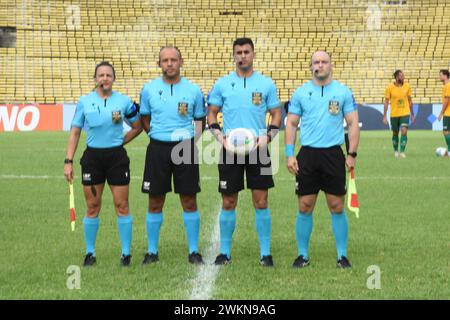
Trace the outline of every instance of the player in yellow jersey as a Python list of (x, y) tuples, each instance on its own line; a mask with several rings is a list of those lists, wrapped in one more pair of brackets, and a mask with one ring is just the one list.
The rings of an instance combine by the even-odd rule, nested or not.
[[(406, 158), (405, 152), (407, 141), (407, 133), (410, 117), (411, 119), (411, 124), (414, 123), (414, 118), (412, 96), (411, 88), (408, 83), (404, 83), (404, 73), (400, 70), (396, 70), (393, 74), (395, 81), (388, 86), (385, 93), (384, 111), (383, 122), (387, 125), (387, 113), (389, 102), (391, 107), (390, 113), (391, 121), (391, 129), (393, 133), (392, 141), (394, 149), (394, 153), (395, 157), (399, 157)], [(399, 131), (401, 132), (400, 143), (400, 155), (398, 151), (399, 143), (399, 139), (398, 135)]]
[[(439, 75), (440, 80), (443, 84), (442, 95), (442, 110), (438, 117), (439, 122), (443, 119), (443, 131), (444, 137), (446, 141), (447, 146), (447, 150), (450, 150), (450, 109), (449, 105), (450, 97), (450, 79), (449, 81), (450, 74), (449, 70), (441, 69)], [(449, 156), (449, 151), (447, 151), (446, 156)]]

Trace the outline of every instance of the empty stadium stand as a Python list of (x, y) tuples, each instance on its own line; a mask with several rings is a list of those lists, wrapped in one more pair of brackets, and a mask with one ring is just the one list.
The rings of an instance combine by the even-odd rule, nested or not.
[(281, 100), (287, 101), (297, 87), (310, 78), (309, 61), (311, 53), (318, 48), (331, 52), (335, 66), (334, 77), (351, 87), (358, 103), (382, 103), (385, 88), (392, 79), (394, 69), (402, 69), (413, 90), (415, 103), (439, 102), (441, 85), (438, 79), (439, 69), (449, 67), (450, 53), (450, 13), (450, 1), (428, 0), (381, 1), (371, 0), (168, 0), (46, 0), (0, 0), (0, 27), (15, 27), (17, 36), (15, 48), (0, 48), (0, 103), (35, 103), (76, 102), (80, 96), (90, 91), (93, 86), (92, 76), (95, 64), (102, 60), (108, 60), (115, 65), (117, 76), (115, 88), (138, 100), (141, 87), (148, 80), (159, 75), (160, 71), (156, 64), (159, 47), (168, 44), (178, 45), (185, 59), (184, 75), (200, 85), (206, 95), (216, 79), (232, 70), (231, 47), (235, 37), (248, 36), (254, 39), (257, 53), (256, 68), (276, 81)]

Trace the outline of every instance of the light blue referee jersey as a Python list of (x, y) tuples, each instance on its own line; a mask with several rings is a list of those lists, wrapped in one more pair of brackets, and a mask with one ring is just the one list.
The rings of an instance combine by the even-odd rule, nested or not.
[(253, 131), (257, 135), (261, 135), (266, 134), (266, 115), (267, 111), (275, 108), (280, 108), (280, 102), (277, 95), (277, 89), (272, 79), (254, 71), (250, 77), (239, 77), (235, 71), (226, 76), (221, 78), (215, 83), (208, 96), (208, 105), (220, 107), (223, 117), (223, 130), (226, 134), (231, 130), (237, 128), (247, 128)]
[(129, 97), (118, 92), (113, 91), (111, 96), (106, 99), (101, 98), (95, 90), (89, 94), (80, 98), (76, 108), (75, 114), (71, 125), (82, 129), (86, 123), (87, 130), (87, 146), (94, 148), (109, 148), (119, 146), (123, 144), (123, 121), (127, 120), (128, 123), (132, 123), (139, 119), (139, 114), (136, 106)]
[(170, 84), (165, 82), (161, 76), (145, 84), (141, 92), (140, 101), (141, 108), (140, 111), (141, 115), (150, 115), (151, 119), (150, 126), (149, 137), (160, 141), (179, 141), (193, 138), (195, 134), (194, 129), (194, 120), (201, 119), (206, 116), (206, 109), (203, 94), (199, 86), (182, 77), (178, 83), (174, 84)]
[(344, 144), (344, 134), (343, 121), (345, 115), (357, 110), (357, 106), (352, 93), (349, 88), (334, 80), (329, 84), (325, 86), (319, 86), (314, 84), (312, 80), (300, 87), (296, 90), (291, 99), (289, 107), (289, 113), (295, 114), (301, 117), (300, 133), (301, 145), (318, 148), (326, 148), (338, 145)]

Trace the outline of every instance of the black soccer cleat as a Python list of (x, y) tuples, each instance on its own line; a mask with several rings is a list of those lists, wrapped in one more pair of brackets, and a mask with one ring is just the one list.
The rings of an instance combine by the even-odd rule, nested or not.
[(342, 269), (351, 268), (351, 264), (347, 257), (343, 256), (340, 257), (342, 258), (338, 260), (336, 265), (337, 267)]
[(260, 265), (266, 267), (274, 267), (273, 259), (271, 255), (266, 255), (268, 256), (262, 256), (262, 258), (260, 260)]
[(92, 254), (94, 253), (87, 253), (84, 260), (83, 266), (86, 267), (93, 266), (96, 262), (96, 257)]
[(121, 266), (125, 267), (129, 267), (131, 264), (131, 255), (122, 255), (121, 260), (120, 259)]
[(309, 259), (305, 259), (303, 255), (299, 255), (295, 260), (292, 266), (294, 268), (303, 268), (309, 266), (310, 262), (310, 260)]
[(150, 253), (146, 253), (146, 254), (142, 263), (144, 265), (145, 265), (158, 262), (159, 260), (158, 254)]
[(231, 257), (229, 257), (225, 254), (219, 254), (216, 258), (214, 264), (217, 265), (226, 265), (231, 263)]
[(202, 257), (198, 252), (191, 252), (193, 253), (189, 254), (188, 259), (189, 263), (196, 265), (199, 265), (204, 264)]

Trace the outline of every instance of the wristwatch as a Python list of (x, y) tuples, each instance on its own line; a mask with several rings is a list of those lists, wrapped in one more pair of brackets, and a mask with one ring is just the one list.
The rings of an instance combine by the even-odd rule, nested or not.
[(64, 161), (64, 164), (72, 164), (73, 162), (73, 160), (71, 159), (66, 158)]
[(350, 156), (354, 158), (358, 157), (357, 156), (357, 152), (349, 152), (347, 153), (349, 157)]

